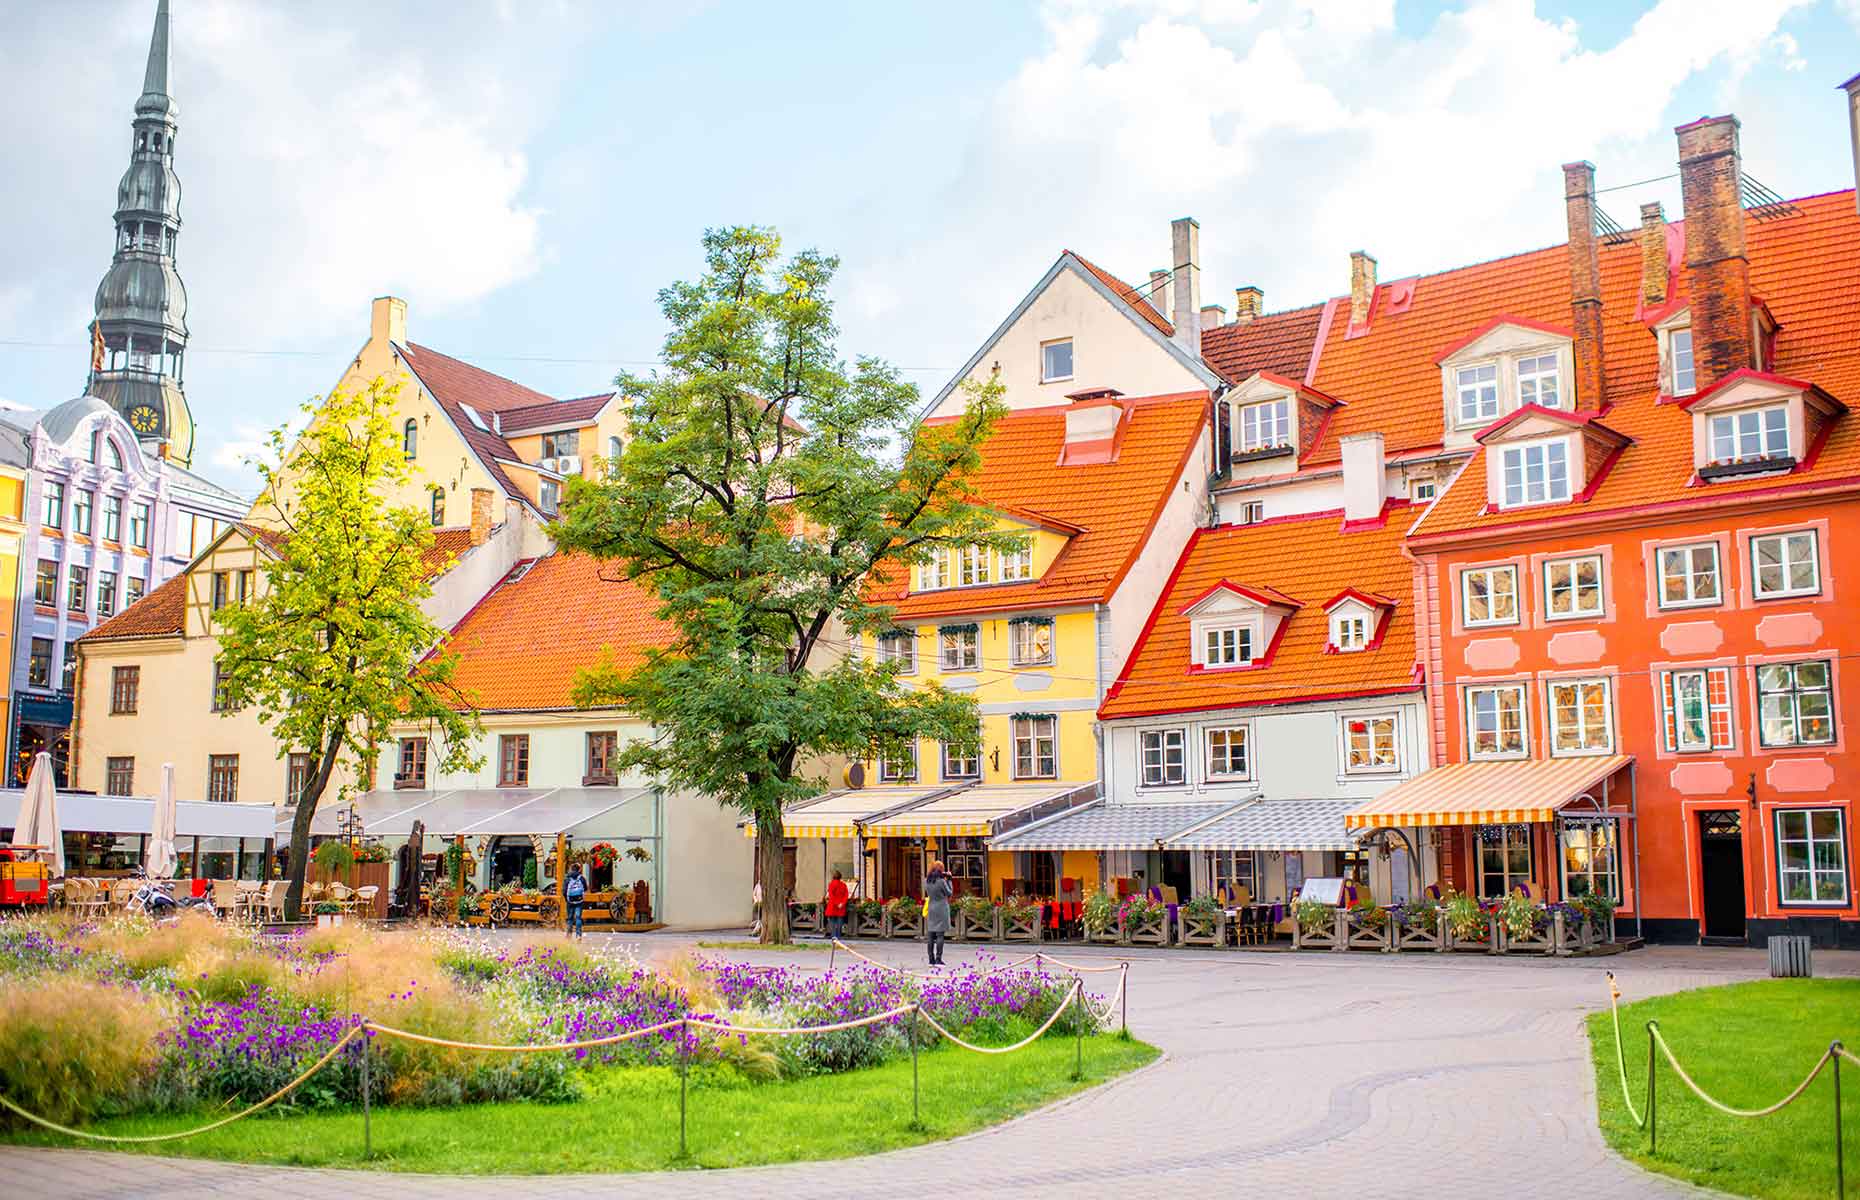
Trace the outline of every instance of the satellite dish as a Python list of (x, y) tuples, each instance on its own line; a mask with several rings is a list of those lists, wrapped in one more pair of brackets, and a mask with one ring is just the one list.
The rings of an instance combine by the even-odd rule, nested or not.
[(848, 765), (844, 772), (844, 781), (849, 788), (856, 789), (862, 789), (866, 783), (866, 771), (863, 763), (854, 762)]

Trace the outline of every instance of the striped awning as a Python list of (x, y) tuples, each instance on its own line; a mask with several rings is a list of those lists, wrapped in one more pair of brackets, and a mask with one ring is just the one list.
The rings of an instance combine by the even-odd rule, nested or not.
[(909, 808), (876, 818), (864, 825), (867, 835), (886, 837), (926, 837), (989, 836), (994, 833), (1000, 820), (1065, 798), (1077, 789), (1077, 784), (1059, 788), (1046, 785), (988, 785), (972, 786)]
[(1402, 783), (1351, 810), (1343, 820), (1352, 829), (1411, 826), (1498, 824), (1552, 821), (1562, 807), (1590, 792), (1618, 771), (1633, 764), (1633, 755), (1619, 755), (1538, 760), (1463, 762), (1440, 766)]
[[(848, 789), (831, 792), (789, 810), (783, 814), (783, 836), (788, 837), (829, 838), (852, 838), (871, 819), (895, 811), (913, 808), (952, 789), (940, 787)], [(753, 838), (756, 831), (755, 822), (742, 822), (744, 837)]]
[(1249, 801), (1160, 803), (1107, 802), (1098, 801), (1015, 830), (991, 841), (992, 850), (1147, 850), (1161, 848), (1172, 835), (1205, 822)]
[(1353, 800), (1317, 799), (1262, 800), (1228, 812), (1176, 834), (1165, 841), (1163, 848), (1177, 850), (1252, 851), (1341, 851), (1354, 849), (1357, 841), (1344, 824), (1345, 815), (1359, 803)]

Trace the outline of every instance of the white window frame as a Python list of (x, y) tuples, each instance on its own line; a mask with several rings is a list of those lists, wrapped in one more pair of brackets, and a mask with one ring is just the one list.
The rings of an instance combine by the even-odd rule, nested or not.
[[(1755, 697), (1758, 745), (1763, 750), (1795, 748), (1802, 746), (1833, 746), (1839, 742), (1838, 716), (1835, 711), (1835, 681), (1832, 660), (1811, 658), (1794, 661), (1762, 663), (1755, 665)], [(1825, 738), (1807, 740), (1802, 737), (1803, 711), (1802, 699), (1806, 696), (1822, 696), (1824, 700), (1828, 732)], [(1772, 697), (1787, 697), (1788, 740), (1772, 740), (1768, 733), (1767, 717), (1771, 706), (1765, 702)], [(1820, 666), (1825, 676), (1825, 686), (1804, 688), (1799, 682), (1799, 670), (1805, 666)], [(1765, 675), (1779, 670), (1788, 670), (1789, 687), (1785, 690), (1764, 688)], [(1785, 715), (1778, 709), (1779, 719)]]
[(961, 547), (956, 552), (956, 587), (969, 587), (989, 585), (991, 578), (990, 549), (984, 546), (972, 544)]
[(1332, 619), (1332, 631), (1331, 644), (1339, 652), (1354, 652), (1366, 649), (1371, 636), (1369, 615), (1359, 610), (1336, 614)]
[[(878, 773), (879, 781), (893, 783), (916, 782), (920, 777), (920, 769), (917, 743), (913, 740), (908, 745), (908, 755), (902, 759), (895, 759), (883, 754), (879, 754)], [(907, 765), (908, 771), (902, 770)]]
[[(1056, 623), (1053, 618), (1047, 617), (1009, 623), (1010, 666), (1017, 667), (1050, 666), (1056, 662)], [(1042, 657), (1023, 657), (1022, 637), (1024, 632), (1037, 628), (1044, 628), (1046, 632), (1046, 651)]]
[(1264, 519), (1264, 504), (1260, 501), (1247, 501), (1242, 506), (1242, 513), (1241, 524), (1249, 525), (1258, 523)]
[(1287, 447), (1293, 444), (1293, 425), (1290, 399), (1285, 396), (1236, 406), (1234, 430), (1238, 452), (1244, 454)]
[[(1042, 383), (1058, 382), (1074, 379), (1076, 369), (1076, 350), (1073, 338), (1067, 337), (1040, 342), (1040, 374)], [(1064, 374), (1055, 373), (1052, 369), (1053, 365), (1049, 357), (1049, 352), (1056, 350), (1064, 346), (1066, 355), (1066, 370)]]
[(1434, 477), (1412, 479), (1409, 484), (1409, 497), (1412, 502), (1421, 503), (1430, 502), (1436, 498), (1438, 493), (1438, 482)]
[[(1461, 426), (1481, 425), (1497, 419), (1503, 412), (1502, 394), (1503, 372), (1500, 362), (1492, 360), (1461, 365), (1455, 368), (1454, 374), (1456, 402), (1455, 407), (1456, 423)], [(1473, 402), (1469, 411), (1469, 397)]]
[[(1340, 713), (1340, 734), (1342, 741), (1342, 763), (1346, 775), (1379, 775), (1400, 772), (1401, 766), (1399, 714), (1392, 711), (1369, 713)], [(1362, 744), (1368, 758), (1360, 765), (1355, 762), (1357, 746), (1352, 724), (1364, 723), (1366, 740)], [(1385, 724), (1387, 733), (1387, 762), (1377, 762), (1379, 735), (1376, 728)]]
[[(1512, 508), (1567, 502), (1572, 497), (1570, 453), (1567, 440), (1560, 437), (1502, 445), (1500, 459), (1500, 487), (1501, 507)], [(1535, 484), (1542, 494), (1533, 495), (1533, 469), (1540, 475)], [(1513, 485), (1514, 473), (1516, 477), (1515, 499)], [(1533, 457), (1541, 460), (1533, 464)]]
[(917, 668), (916, 655), (917, 636), (915, 629), (886, 631), (876, 634), (876, 660), (881, 663), (900, 662), (899, 673), (904, 674), (914, 674)]
[[(1669, 394), (1676, 396), (1693, 394), (1696, 390), (1696, 363), (1692, 328), (1687, 325), (1674, 328), (1667, 332), (1670, 362)], [(1682, 353), (1685, 364), (1681, 368)], [(1682, 352), (1680, 338), (1684, 339)]]
[[(1849, 903), (1851, 871), (1846, 826), (1846, 812), (1826, 805), (1776, 809), (1772, 828), (1776, 853), (1779, 904), (1788, 907), (1844, 907)], [(1815, 852), (1817, 844), (1831, 844), (1839, 850), (1839, 869), (1817, 867)], [(1841, 891), (1839, 898), (1823, 899), (1817, 897), (1817, 883), (1820, 876), (1838, 874)], [(1807, 868), (1785, 867), (1784, 845), (1801, 842), (1807, 855)], [(1837, 821), (1833, 839), (1815, 835), (1813, 817), (1822, 813), (1832, 813)], [(1789, 899), (1786, 893), (1790, 877), (1806, 876), (1810, 899)], [(1802, 821), (1801, 837), (1786, 836), (1785, 817), (1799, 817)]]
[[(1520, 884), (1531, 880), (1535, 874), (1535, 839), (1530, 825), (1509, 824), (1501, 827), (1505, 832), (1496, 843), (1487, 841), (1482, 827), (1476, 827), (1474, 835), (1474, 866), (1479, 899), (1502, 899)], [(1488, 872), (1486, 868), (1486, 852), (1496, 847), (1501, 856), (1501, 869), (1495, 874), (1502, 887), (1495, 891), (1488, 889)], [(1525, 850), (1525, 865), (1521, 872), (1512, 870), (1512, 852), (1518, 849)]]
[[(1521, 356), (1516, 362), (1516, 382), (1518, 405), (1533, 404), (1546, 408), (1557, 409), (1565, 407), (1562, 402), (1561, 356), (1555, 349), (1538, 354)], [(1543, 399), (1547, 381), (1549, 398)]]
[(949, 548), (941, 547), (934, 550), (928, 558), (917, 565), (918, 591), (928, 591), (943, 590), (949, 588), (952, 575), (952, 564)]
[[(1676, 609), (1715, 606), (1723, 603), (1723, 581), (1722, 558), (1718, 541), (1658, 546), (1655, 553), (1655, 569), (1656, 605), (1661, 609)], [(1696, 583), (1707, 576), (1695, 569), (1694, 555), (1701, 550), (1709, 550), (1711, 561), (1710, 571), (1711, 595), (1696, 592)], [(1670, 579), (1681, 579), (1687, 599), (1671, 601), (1667, 594), (1667, 585)], [(1668, 555), (1683, 555), (1683, 569), (1677, 573), (1669, 573)]]
[[(941, 778), (945, 780), (978, 780), (982, 777), (981, 756), (979, 745), (970, 749), (966, 754), (956, 755), (949, 743), (945, 742), (941, 746), (940, 756)], [(965, 772), (956, 770), (952, 764), (966, 764), (969, 769)]]
[(999, 578), (1001, 582), (1012, 582), (1027, 581), (1033, 579), (1033, 550), (1030, 542), (1016, 550), (1000, 552), (999, 561)]
[[(1542, 565), (1544, 619), (1558, 621), (1592, 619), (1604, 616), (1606, 611), (1606, 561), (1603, 555), (1593, 554), (1546, 560)], [(1595, 570), (1594, 597), (1594, 608), (1573, 608), (1563, 612), (1557, 611), (1554, 601), (1558, 586), (1554, 577), (1559, 568), (1568, 572), (1568, 586), (1573, 602), (1581, 597), (1581, 587), (1576, 579), (1576, 571), (1585, 563), (1593, 564)]]
[[(940, 671), (971, 671), (980, 669), (981, 657), (979, 629), (971, 628), (959, 631), (938, 631), (939, 647), (938, 662)], [(971, 662), (964, 662), (963, 658), (973, 658)], [(968, 654), (961, 653), (966, 649)], [(952, 656), (952, 650), (957, 652)]]
[[(1011, 719), (1010, 727), (1013, 778), (1017, 780), (1034, 780), (1057, 779), (1059, 774), (1058, 719), (1056, 715), (1047, 715), (1034, 718)], [(1050, 770), (1042, 771), (1041, 766), (1044, 759), (1050, 759)], [(1041, 741), (1048, 743), (1045, 756), (1040, 753)], [(1023, 771), (1023, 757), (1030, 765), (1029, 770)], [(1041, 734), (1040, 725), (1047, 726), (1047, 733)], [(1023, 743), (1027, 753), (1023, 756)]]
[[(1615, 731), (1611, 681), (1605, 676), (1559, 677), (1544, 681), (1542, 691), (1546, 708), (1546, 727), (1549, 733), (1548, 748), (1552, 757), (1579, 757), (1613, 753), (1618, 740)], [(1558, 692), (1570, 688), (1577, 688), (1574, 732), (1578, 743), (1566, 747), (1559, 744), (1565, 729), (1559, 718)], [(1585, 719), (1589, 701), (1596, 694), (1600, 695), (1602, 716), (1606, 739), (1604, 744), (1588, 743), (1588, 724)]]
[[(1752, 462), (1787, 459), (1791, 457), (1789, 415), (1787, 405), (1770, 405), (1707, 414), (1707, 435), (1709, 442), (1709, 464)], [(1756, 451), (1746, 453), (1746, 440), (1753, 438), (1757, 444)], [(1754, 420), (1755, 429), (1744, 428), (1748, 420)], [(1780, 437), (1780, 448), (1773, 450), (1774, 441)]]
[[(1752, 593), (1758, 599), (1778, 598), (1819, 594), (1821, 588), (1819, 561), (1819, 538), (1815, 529), (1801, 529), (1784, 532), (1757, 535), (1750, 537), (1750, 562)], [(1763, 581), (1763, 566), (1758, 560), (1765, 543), (1775, 543), (1778, 547), (1778, 566), (1782, 575), (1782, 586), (1774, 589), (1765, 588)], [(1794, 567), (1804, 561), (1813, 569), (1812, 585), (1798, 587), (1788, 585)], [(1805, 560), (1793, 557), (1791, 547), (1800, 545), (1805, 538), (1809, 551)]]
[[(1499, 760), (1526, 758), (1530, 746), (1529, 711), (1527, 689), (1523, 683), (1496, 683), (1465, 686), (1463, 701), (1465, 737), (1468, 759)], [(1492, 736), (1500, 743), (1495, 749), (1480, 750), (1479, 698), (1486, 693), (1494, 696)], [(1506, 694), (1515, 697), (1518, 745), (1514, 748), (1503, 747), (1505, 700)]]
[[(1196, 644), (1202, 658), (1201, 665), (1208, 668), (1221, 668), (1243, 666), (1254, 661), (1261, 635), (1259, 623), (1252, 621), (1208, 623), (1198, 629)], [(1232, 635), (1231, 646), (1226, 643), (1230, 640), (1224, 635)], [(1230, 649), (1234, 656), (1229, 658)]]
[[(1663, 744), (1669, 752), (1684, 754), (1723, 752), (1735, 749), (1735, 723), (1732, 667), (1724, 666), (1672, 668), (1660, 674), (1660, 696)], [(1703, 739), (1688, 736), (1688, 718), (1682, 693), (1695, 693), (1702, 701), (1696, 715), (1703, 721)], [(1722, 701), (1713, 700), (1714, 680), (1720, 687)]]
[[(1521, 608), (1518, 590), (1518, 569), (1516, 564), (1502, 564), (1494, 566), (1467, 568), (1460, 571), (1462, 625), (1467, 628), (1516, 625), (1521, 621)], [(1497, 608), (1492, 599), (1499, 594), (1494, 585), (1501, 578), (1508, 578), (1512, 612), (1508, 616), (1489, 615), (1484, 618), (1474, 618), (1471, 607), (1472, 589), (1469, 582), (1476, 577), (1485, 579), (1488, 615)]]
[(1182, 726), (1139, 730), (1139, 787), (1147, 789), (1185, 786), (1188, 782), (1186, 731)]
[[(1204, 730), (1203, 740), (1205, 776), (1209, 782), (1229, 782), (1250, 780), (1253, 776), (1253, 762), (1250, 724), (1236, 724), (1210, 727)], [(1225, 746), (1226, 769), (1217, 769), (1215, 743), (1217, 737), (1223, 739)], [(1240, 768), (1237, 772), (1232, 769), (1237, 745)]]

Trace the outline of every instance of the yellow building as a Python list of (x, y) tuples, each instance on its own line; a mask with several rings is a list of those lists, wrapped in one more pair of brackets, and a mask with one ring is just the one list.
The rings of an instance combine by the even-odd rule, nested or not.
[[(25, 445), (10, 428), (0, 431), (0, 607), (6, 615), (0, 625), (0, 662), (14, 663), (18, 635), (20, 562), (26, 530), (24, 505), (27, 492), (27, 453)], [(10, 690), (0, 686), (0, 729), (11, 730), (13, 718)]]

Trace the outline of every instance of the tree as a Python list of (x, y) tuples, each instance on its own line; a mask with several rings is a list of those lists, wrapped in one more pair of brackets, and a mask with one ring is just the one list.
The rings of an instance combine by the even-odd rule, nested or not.
[(975, 701), (938, 688), (910, 688), (896, 668), (843, 653), (847, 635), (888, 627), (890, 614), (868, 591), (946, 546), (976, 544), (1013, 548), (1025, 539), (993, 532), (996, 517), (966, 485), (1001, 406), (996, 388), (976, 389), (963, 415), (893, 448), (917, 406), (917, 391), (885, 363), (862, 357), (849, 367), (837, 354), (828, 288), (838, 262), (809, 250), (780, 262), (780, 240), (770, 229), (734, 228), (706, 233), (704, 277), (665, 288), (658, 300), (671, 327), (656, 374), (615, 380), (628, 399), (629, 441), (621, 457), (595, 480), (572, 480), (555, 531), (559, 545), (617, 561), (627, 578), (649, 586), (676, 632), (672, 643), (625, 672), (604, 660), (581, 673), (573, 697), (582, 706), (618, 705), (652, 724), (653, 735), (622, 750), (622, 764), (644, 768), (672, 787), (700, 791), (755, 821), (765, 941), (788, 940), (781, 832), (784, 806), (822, 790), (805, 768), (821, 756), (895, 752), (923, 737), (973, 747), (979, 735)]
[(258, 519), (269, 528), (258, 535), (276, 555), (263, 559), (262, 582), (254, 597), (216, 613), (224, 703), (233, 708), (254, 704), (284, 753), (306, 747), (314, 756), (308, 778), (296, 799), (288, 865), (287, 920), (298, 917), (308, 862), (312, 818), (341, 766), (338, 800), (346, 800), (394, 724), (426, 723), (446, 771), (476, 769), (472, 738), (479, 728), (475, 713), (451, 684), (456, 659), (439, 651), (445, 634), (418, 606), (429, 593), (431, 533), (427, 517), (410, 507), (391, 507), (384, 495), (409, 477), (392, 419), (398, 385), (375, 380), (364, 390), (304, 405), (310, 424), (291, 452), (285, 427), (270, 434), (271, 464), (258, 464), (266, 485)]

